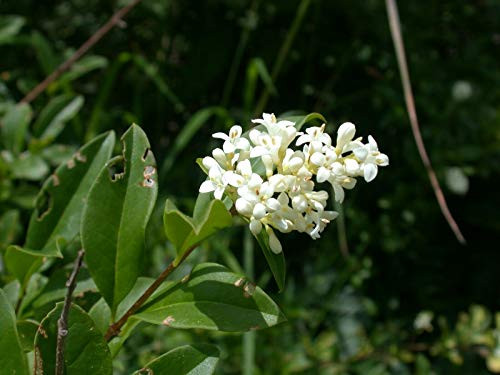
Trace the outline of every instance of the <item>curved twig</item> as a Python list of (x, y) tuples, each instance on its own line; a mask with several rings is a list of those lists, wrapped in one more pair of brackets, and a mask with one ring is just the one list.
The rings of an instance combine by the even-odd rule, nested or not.
[(54, 81), (63, 73), (66, 71), (78, 60), (106, 34), (115, 26), (120, 24), (124, 16), (142, 0), (133, 0), (130, 4), (120, 9), (84, 43), (80, 47), (72, 56), (59, 66), (48, 76), (25, 96), (20, 102), (28, 103), (34, 100), (39, 95)]
[(66, 337), (68, 333), (68, 317), (71, 304), (72, 295), (76, 285), (76, 278), (81, 267), (84, 254), (84, 250), (83, 249), (79, 251), (74, 264), (73, 270), (66, 284), (67, 290), (61, 315), (58, 321), (57, 343), (56, 348), (56, 362), (55, 375), (64, 375), (64, 345)]
[(460, 230), (449, 209), (444, 195), (432, 166), (431, 162), (426, 150), (420, 131), (411, 85), (401, 31), (398, 10), (395, 0), (386, 0), (386, 6), (391, 34), (396, 53), (405, 99), (408, 114), (414, 138), (421, 158), (426, 170), (437, 200), (443, 215), (460, 243), (465, 245), (466, 241)]

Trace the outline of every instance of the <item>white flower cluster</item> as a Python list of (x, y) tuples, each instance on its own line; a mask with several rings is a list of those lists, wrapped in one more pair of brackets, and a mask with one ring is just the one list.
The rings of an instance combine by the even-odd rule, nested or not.
[[(356, 183), (356, 177), (362, 176), (368, 182), (372, 181), (378, 173), (378, 167), (388, 165), (388, 157), (378, 151), (377, 143), (370, 135), (366, 144), (362, 143), (362, 137), (354, 139), (356, 127), (351, 123), (344, 123), (339, 127), (335, 147), (328, 133), (324, 133), (325, 125), (307, 128), (304, 133), (297, 131), (293, 122), (284, 120), (278, 121), (274, 115), (264, 113), (262, 119), (256, 119), (251, 122), (262, 125), (248, 132), (248, 139), (242, 135), (242, 128), (236, 125), (231, 128), (228, 135), (216, 132), (212, 137), (224, 140), (222, 148), (213, 149), (212, 156), (203, 158), (202, 163), (208, 172), (208, 178), (199, 188), (200, 193), (213, 192), (216, 199), (221, 199), (225, 193), (234, 203), (236, 211), (249, 221), (250, 230), (257, 236), (264, 227), (268, 235), (270, 247), (276, 253), (282, 252), (282, 247), (272, 228), (284, 233), (293, 231), (306, 232), (314, 239), (319, 238), (321, 233), (329, 222), (338, 216), (338, 212), (325, 210), (329, 195), (325, 190), (315, 191), (314, 176), (317, 183), (328, 182), (332, 185), (336, 201), (342, 202), (344, 198), (344, 189), (352, 189)], [(303, 150), (294, 150), (289, 147), (296, 138), (295, 146), (301, 146)]]

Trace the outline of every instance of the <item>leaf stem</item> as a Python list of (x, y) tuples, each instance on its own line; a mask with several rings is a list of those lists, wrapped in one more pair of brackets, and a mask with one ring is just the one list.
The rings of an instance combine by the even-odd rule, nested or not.
[(105, 340), (109, 341), (120, 333), (120, 331), (123, 326), (127, 321), (129, 317), (139, 310), (142, 306), (147, 300), (158, 288), (164, 281), (192, 252), (194, 250), (197, 248), (198, 244), (195, 244), (186, 251), (176, 266), (175, 264), (175, 260), (170, 263), (167, 267), (156, 279), (151, 285), (136, 301), (125, 313), (118, 321), (110, 325), (105, 335)]
[(68, 333), (68, 317), (71, 304), (72, 295), (76, 286), (76, 278), (81, 267), (83, 258), (85, 252), (82, 248), (79, 252), (74, 264), (73, 270), (66, 284), (67, 290), (61, 315), (58, 321), (58, 327), (56, 351), (56, 362), (55, 375), (64, 375), (64, 345), (66, 337)]
[(132, 0), (130, 4), (122, 8), (112, 15), (110, 19), (102, 26), (85, 42), (84, 42), (72, 56), (59, 66), (48, 76), (24, 97), (20, 102), (28, 103), (32, 101), (37, 97), (54, 81), (63, 73), (66, 71), (90, 49), (115, 26), (123, 23), (122, 18), (142, 0)]
[(421, 134), (416, 111), (404, 47), (404, 42), (402, 36), (397, 5), (395, 0), (386, 0), (386, 6), (391, 34), (395, 50), (401, 78), (407, 110), (414, 138), (421, 158), (427, 173), (442, 213), (456, 237), (461, 244), (465, 244), (466, 241), (459, 228), (450, 211), (426, 150)]

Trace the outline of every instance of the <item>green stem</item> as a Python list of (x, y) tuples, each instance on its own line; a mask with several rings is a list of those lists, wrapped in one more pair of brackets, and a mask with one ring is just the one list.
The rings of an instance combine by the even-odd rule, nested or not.
[[(306, 14), (311, 1), (312, 0), (302, 0), (297, 10), (295, 17), (283, 43), (281, 47), (271, 73), (272, 82), (275, 82), (280, 72), (298, 31)], [(261, 114), (268, 102), (270, 93), (265, 87), (257, 105), (254, 115), (257, 116)]]
[[(243, 375), (253, 375), (254, 373), (255, 361), (256, 331), (250, 331), (243, 334), (242, 342), (243, 352)], [(252, 236), (249, 230), (245, 229), (243, 242), (244, 256), (243, 262), (246, 276), (252, 280), (254, 277), (254, 244)]]
[(349, 255), (349, 251), (346, 232), (345, 219), (343, 207), (339, 202), (335, 201), (334, 205), (335, 209), (339, 214), (336, 220), (338, 236), (339, 247), (342, 255), (346, 259)]

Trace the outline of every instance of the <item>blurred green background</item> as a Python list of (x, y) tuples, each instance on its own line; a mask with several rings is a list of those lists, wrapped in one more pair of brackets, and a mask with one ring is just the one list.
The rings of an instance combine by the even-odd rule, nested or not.
[[(160, 196), (147, 240), (150, 255), (144, 275), (156, 277), (175, 253), (163, 235), (161, 217), (165, 197), (172, 197), (188, 211), (192, 206), (203, 176), (194, 162), (217, 145), (210, 135), (237, 123), (246, 128), (256, 113), (321, 112), (329, 121), (327, 128), (332, 133), (344, 120), (355, 123), (361, 135), (373, 134), (391, 162), (369, 186), (363, 182), (347, 194), (340, 222), (332, 223), (317, 242), (304, 235), (282, 235), (288, 273), (286, 290), (279, 294), (262, 255), (241, 227), (235, 227), (212, 239), (192, 258), (222, 262), (237, 271), (245, 271), (278, 302), (290, 321), (275, 328), (243, 335), (172, 330), (165, 327), (145, 326), (132, 335), (115, 364), (116, 374), (127, 374), (170, 348), (194, 341), (214, 342), (222, 349), (218, 374), (484, 374), (500, 370), (500, 196), (498, 192), (500, 165), (500, 6), (499, 0), (453, 1), (455, 0), (399, 1), (403, 35), (423, 137), (451, 209), (466, 238), (467, 246), (459, 245), (441, 214), (411, 134), (383, 1), (313, 0), (266, 1), (250, 0), (144, 0), (81, 60), (21, 112), (12, 106), (78, 48), (113, 12), (129, 2), (85, 0), (59, 1), (3, 0), (0, 4), (0, 114), (3, 128), (12, 120), (28, 128), (29, 136), (15, 142), (2, 132), (0, 159), (0, 248), (22, 240), (37, 191), (52, 169), (92, 136), (113, 128), (119, 135), (134, 121), (142, 126), (150, 139), (161, 172)], [(90, 292), (79, 301), (86, 307), (95, 299)], [(0, 286), (8, 281), (0, 261)]]

